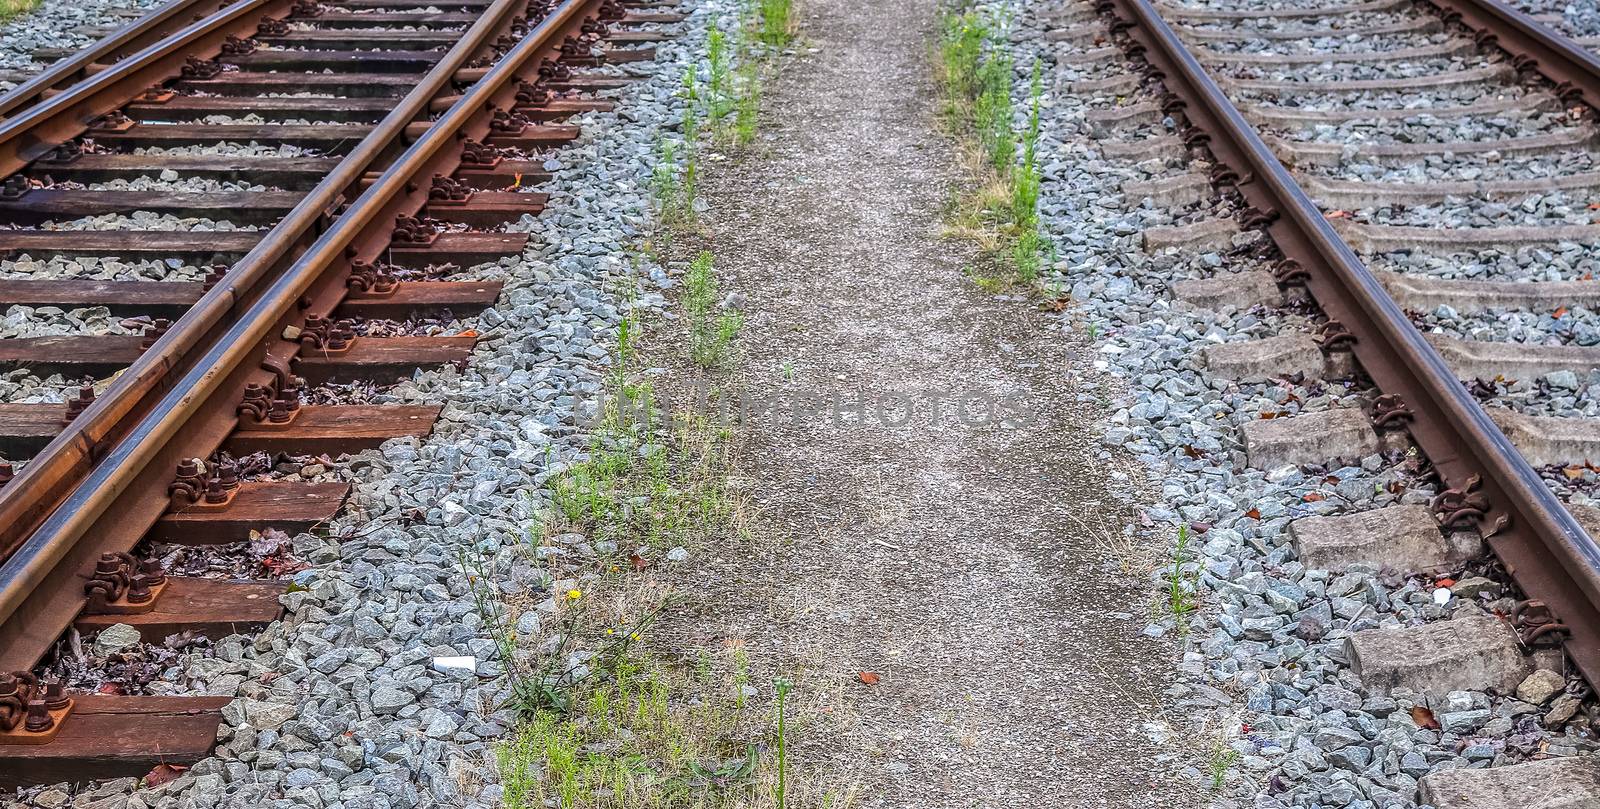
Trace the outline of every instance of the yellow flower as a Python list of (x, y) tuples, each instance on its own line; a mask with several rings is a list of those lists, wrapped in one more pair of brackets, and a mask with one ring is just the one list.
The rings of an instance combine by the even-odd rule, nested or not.
[(566, 596), (570, 600), (576, 600), (582, 597), (582, 591), (578, 589), (571, 589), (567, 591)]
[(613, 635), (614, 633), (614, 629), (608, 628), (605, 631), (607, 635)]

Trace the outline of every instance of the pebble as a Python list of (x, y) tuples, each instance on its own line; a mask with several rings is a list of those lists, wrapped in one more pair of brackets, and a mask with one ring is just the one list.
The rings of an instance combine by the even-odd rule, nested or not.
[(142, 637), (139, 630), (126, 624), (118, 623), (104, 629), (95, 638), (92, 644), (92, 651), (98, 657), (105, 657), (132, 647), (140, 643)]

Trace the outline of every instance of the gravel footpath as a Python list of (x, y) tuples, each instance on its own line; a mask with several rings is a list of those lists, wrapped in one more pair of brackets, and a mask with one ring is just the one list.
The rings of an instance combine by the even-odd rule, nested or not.
[[(1145, 627), (1152, 636), (1184, 632), (1183, 677), (1167, 694), (1214, 726), (1228, 728), (1215, 759), (1226, 770), (1214, 806), (1414, 807), (1419, 777), (1443, 769), (1495, 765), (1593, 750), (1586, 716), (1544, 727), (1545, 708), (1486, 693), (1460, 692), (1432, 698), (1401, 691), (1388, 697), (1368, 696), (1344, 660), (1343, 639), (1362, 629), (1411, 625), (1506, 608), (1496, 586), (1484, 592), (1439, 588), (1432, 577), (1406, 577), (1360, 565), (1341, 571), (1311, 569), (1297, 560), (1284, 528), (1296, 517), (1360, 512), (1398, 503), (1425, 503), (1433, 493), (1410, 458), (1384, 452), (1347, 467), (1257, 470), (1246, 467), (1238, 428), (1251, 421), (1355, 405), (1374, 393), (1360, 381), (1254, 384), (1211, 380), (1196, 365), (1198, 349), (1217, 343), (1299, 330), (1294, 309), (1202, 310), (1172, 300), (1173, 282), (1263, 268), (1241, 250), (1143, 252), (1140, 234), (1171, 215), (1120, 191), (1125, 181), (1198, 170), (1185, 160), (1130, 162), (1100, 155), (1102, 139), (1121, 140), (1125, 133), (1096, 136), (1084, 113), (1151, 98), (1063, 92), (1080, 67), (1050, 64), (1055, 49), (1042, 47), (1041, 21), (1064, 9), (1089, 9), (1089, 3), (1023, 2), (1003, 4), (1016, 12), (1012, 41), (1019, 88), (1026, 88), (1025, 71), (1039, 55), (1057, 90), (1044, 99), (1042, 224), (1059, 251), (1053, 278), (1079, 305), (1067, 321), (1098, 338), (1097, 368), (1117, 379), (1109, 386), (1084, 373), (1070, 380), (1081, 399), (1108, 398), (1116, 411), (1102, 430), (1108, 460), (1117, 448), (1132, 453), (1148, 467), (1161, 495), (1144, 513), (1153, 525), (1183, 525), (1190, 536), (1189, 555), (1179, 565), (1178, 586), (1199, 588), (1203, 609), (1180, 618), (1167, 613)], [(1164, 603), (1174, 576), (1171, 561), (1151, 579)], [(1442, 730), (1418, 726), (1414, 706), (1444, 718)], [(1500, 571), (1476, 563), (1460, 573), (1499, 582)], [(1208, 781), (1216, 772), (1190, 774)]]
[[(533, 234), (527, 254), (470, 273), (507, 281), (502, 299), (470, 324), (485, 335), (468, 368), (423, 371), (392, 389), (363, 397), (377, 403), (447, 403), (441, 419), (425, 440), (404, 439), (335, 463), (332, 470), (355, 485), (350, 504), (323, 538), (305, 534), (291, 539), (292, 555), (313, 565), (293, 578), (301, 587), (283, 598), (288, 616), (254, 637), (236, 636), (175, 656), (151, 685), (154, 692), (234, 695), (216, 753), (167, 785), (138, 791), (130, 778), (83, 791), (75, 804), (103, 809), (154, 807), (345, 807), (492, 806), (500, 804), (491, 745), (508, 728), (509, 714), (495, 710), (506, 689), (494, 642), (486, 634), (461, 561), (480, 555), (506, 597), (537, 604), (554, 584), (525, 536), (540, 502), (539, 485), (588, 447), (580, 422), (599, 390), (622, 307), (618, 295), (636, 283), (628, 248), (653, 218), (648, 184), (659, 138), (678, 121), (682, 103), (674, 96), (686, 65), (701, 57), (704, 27), (713, 13), (731, 14), (728, 3), (702, 2), (683, 6), (691, 15), (680, 38), (657, 45), (658, 60), (623, 68), (646, 79), (619, 91), (617, 112), (585, 114), (580, 141), (549, 154), (546, 166), (556, 174), (546, 214), (512, 226)], [(642, 311), (660, 309), (665, 276), (654, 269), (631, 304)], [(38, 805), (64, 804), (66, 786), (30, 791)], [(474, 659), (464, 668), (439, 661), (460, 655)]]

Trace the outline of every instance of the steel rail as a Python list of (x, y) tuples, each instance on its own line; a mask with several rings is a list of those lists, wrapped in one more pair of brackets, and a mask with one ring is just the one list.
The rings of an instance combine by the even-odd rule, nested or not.
[[(396, 150), (408, 124), (425, 117), (430, 101), (444, 90), (477, 50), (487, 45), (509, 19), (510, 2), (492, 5), (424, 77), (362, 141), (258, 242), (230, 271), (112, 383), (100, 397), (30, 461), (13, 481), (0, 490), (0, 559), (8, 557), (64, 493), (60, 488), (73, 485), (92, 465), (107, 441), (114, 439), (125, 424), (183, 365), (183, 358), (210, 340), (212, 333), (248, 301), (251, 291), (297, 248), (301, 247), (384, 154)], [(245, 0), (228, 11), (237, 13), (242, 6), (266, 0)]]
[(124, 105), (155, 84), (178, 75), (188, 57), (210, 59), (219, 54), (227, 36), (252, 35), (260, 19), (276, 14), (287, 14), (291, 0), (240, 0), (188, 25), (61, 92), (44, 99), (0, 123), (0, 177), (15, 174), (62, 143), (88, 131), (96, 118)]
[(0, 118), (12, 116), (25, 107), (35, 104), (57, 91), (66, 83), (81, 80), (90, 75), (94, 64), (106, 65), (149, 46), (174, 31), (185, 17), (194, 15), (190, 22), (197, 21), (230, 4), (235, 0), (172, 0), (158, 8), (130, 22), (104, 37), (49, 66), (38, 74), (0, 96)]
[[(155, 400), (148, 408), (130, 408), (136, 389), (120, 380), (106, 396), (107, 408), (97, 415), (94, 405), (78, 420), (114, 419), (111, 402), (135, 423), (118, 439), (88, 444), (76, 421), (70, 435), (59, 436), (46, 450), (74, 448), (61, 456), (69, 470), (95, 459), (72, 483), (73, 489), (0, 567), (0, 667), (32, 664), (76, 613), (63, 615), (59, 607), (45, 620), (48, 592), (72, 580), (78, 570), (99, 553), (95, 539), (116, 529), (135, 540), (165, 510), (165, 490), (175, 458), (198, 453), (196, 442), (219, 447), (236, 420), (233, 409), (244, 383), (271, 351), (290, 358), (300, 345), (280, 338), (284, 326), (308, 299), (329, 311), (343, 295), (342, 273), (352, 260), (381, 260), (396, 213), (415, 212), (426, 202), (428, 184), (417, 181), (458, 165), (460, 137), (486, 138), (494, 104), (511, 108), (517, 88), (512, 82), (528, 61), (542, 54), (556, 55), (565, 37), (578, 33), (588, 13), (604, 0), (567, 0), (556, 7), (393, 162), (282, 272), (269, 272), (270, 239), (262, 243), (146, 354), (151, 357), (127, 373)], [(461, 41), (381, 126), (393, 141), (404, 133), (412, 113), (446, 90), (459, 65), (504, 22), (521, 0), (498, 0), (472, 27), (470, 41)], [(341, 185), (360, 181), (366, 165), (346, 160), (338, 178), (327, 179), (317, 200), (309, 199), (290, 216), (321, 218), (319, 204)], [(0, 493), (0, 510), (28, 506), (22, 498), (11, 501), (14, 487), (45, 457), (32, 463)], [(180, 338), (191, 347), (180, 370), (156, 355), (173, 348)], [(370, 159), (382, 148), (371, 136), (357, 150)], [(226, 425), (200, 425), (202, 412), (226, 417)], [(35, 494), (54, 483), (41, 475), (29, 489)]]
[(1439, 11), (1446, 22), (1458, 22), (1475, 31), (1478, 44), (1498, 47), (1512, 57), (1517, 68), (1535, 70), (1555, 84), (1557, 93), (1564, 102), (1582, 101), (1592, 108), (1600, 109), (1600, 57), (1563, 35), (1538, 22), (1529, 15), (1496, 0), (1421, 0)]
[(1245, 201), (1271, 219), (1264, 228), (1285, 255), (1302, 266), (1308, 291), (1331, 320), (1338, 320), (1355, 338), (1351, 350), (1381, 391), (1399, 395), (1412, 415), (1409, 431), (1446, 486), (1462, 494), (1474, 489), (1488, 504), (1477, 524), (1493, 550), (1529, 597), (1543, 601), (1570, 633), (1564, 638), (1569, 656), (1591, 683), (1600, 678), (1600, 548), (1548, 488), (1346, 243), (1148, 0), (1102, 0), (1098, 7), (1121, 18), (1115, 28), (1127, 31), (1168, 91), (1177, 98), (1194, 142), (1205, 142), (1214, 158), (1234, 175), (1221, 181), (1235, 185)]

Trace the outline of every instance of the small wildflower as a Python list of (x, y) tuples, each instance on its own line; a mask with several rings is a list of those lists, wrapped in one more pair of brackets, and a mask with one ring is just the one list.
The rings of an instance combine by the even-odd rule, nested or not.
[(566, 597), (570, 600), (576, 600), (582, 597), (582, 591), (578, 589), (571, 589), (566, 592)]

